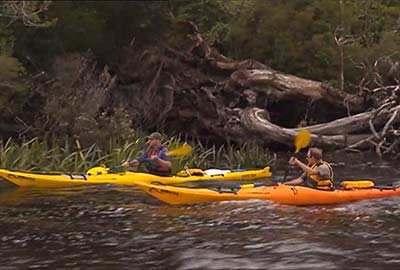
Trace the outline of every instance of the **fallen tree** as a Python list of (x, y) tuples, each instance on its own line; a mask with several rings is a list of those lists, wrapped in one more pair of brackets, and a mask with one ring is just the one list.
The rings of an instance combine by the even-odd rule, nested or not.
[[(298, 115), (297, 108), (307, 111), (312, 107), (317, 107), (311, 116), (317, 118), (321, 115), (330, 121), (316, 125), (302, 126), (312, 133), (312, 144), (326, 149), (365, 149), (373, 146), (378, 154), (396, 153), (400, 151), (400, 131), (395, 130), (399, 121), (399, 83), (388, 86), (381, 85), (373, 89), (364, 89), (355, 95), (341, 91), (326, 83), (306, 79), (277, 71), (255, 60), (250, 59), (239, 61), (224, 56), (209, 44), (198, 31), (193, 24), (193, 45), (188, 50), (183, 51), (168, 47), (161, 48), (149, 48), (140, 54), (132, 48), (126, 48), (126, 63), (112, 68), (102, 67), (100, 71), (85, 63), (85, 68), (69, 76), (68, 84), (59, 84), (63, 81), (61, 74), (51, 83), (47, 82), (44, 92), (48, 95), (44, 113), (48, 122), (64, 127), (66, 117), (71, 128), (69, 132), (79, 137), (89, 133), (85, 128), (81, 133), (77, 124), (83, 115), (95, 122), (106, 114), (112, 123), (117, 108), (121, 108), (128, 113), (132, 128), (144, 131), (162, 130), (170, 135), (183, 134), (222, 143), (228, 139), (239, 142), (257, 140), (267, 145), (278, 144), (292, 148), (294, 138), (300, 128), (285, 126), (290, 118), (301, 120), (304, 115)], [(76, 113), (54, 116), (55, 108), (68, 108), (69, 104), (59, 99), (60, 95), (71, 96), (77, 86), (80, 90), (78, 99), (70, 97), (71, 103), (80, 110), (69, 107)], [(90, 138), (95, 139), (95, 132), (91, 132)], [(92, 125), (91, 131), (95, 129), (97, 125)], [(100, 81), (95, 83), (96, 77)]]

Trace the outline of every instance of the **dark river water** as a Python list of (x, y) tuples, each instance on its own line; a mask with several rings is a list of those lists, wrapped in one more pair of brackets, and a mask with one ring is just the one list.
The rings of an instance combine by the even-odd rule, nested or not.
[[(0, 269), (400, 269), (400, 197), (364, 201), (342, 205), (301, 207), (280, 205), (265, 201), (222, 202), (190, 206), (168, 206), (149, 197), (134, 187), (127, 187), (106, 185), (48, 190), (26, 190), (0, 185)], [(336, 162), (335, 171), (338, 178), (362, 179), (371, 178), (381, 185), (400, 180), (397, 162), (377, 160), (373, 155), (347, 155), (341, 154), (327, 157)], [(276, 180), (283, 176), (286, 164), (283, 157), (274, 170)]]

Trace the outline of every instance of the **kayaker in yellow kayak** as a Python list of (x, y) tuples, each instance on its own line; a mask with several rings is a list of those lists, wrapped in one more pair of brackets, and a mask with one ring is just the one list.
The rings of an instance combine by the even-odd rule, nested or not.
[(289, 164), (297, 166), (305, 172), (301, 176), (285, 183), (287, 185), (303, 185), (322, 190), (334, 190), (333, 179), (333, 170), (329, 163), (322, 160), (322, 150), (318, 148), (310, 147), (307, 153), (307, 157), (308, 163), (306, 164), (294, 157), (290, 157)]
[(171, 175), (171, 157), (167, 156), (168, 148), (161, 143), (162, 137), (160, 133), (154, 131), (148, 138), (148, 144), (150, 145), (148, 149), (143, 150), (140, 156), (136, 159), (131, 161), (127, 161), (122, 164), (125, 168), (131, 166), (135, 167), (143, 163), (144, 163), (147, 168), (149, 173), (161, 176), (167, 176)]

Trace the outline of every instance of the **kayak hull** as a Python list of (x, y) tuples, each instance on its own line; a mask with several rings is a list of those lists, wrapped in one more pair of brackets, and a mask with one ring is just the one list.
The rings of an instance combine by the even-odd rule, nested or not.
[(0, 177), (18, 186), (23, 187), (54, 188), (93, 184), (107, 184), (130, 185), (134, 185), (138, 182), (159, 182), (165, 184), (173, 184), (191, 181), (214, 180), (223, 180), (227, 181), (242, 180), (254, 180), (267, 178), (271, 176), (270, 167), (266, 167), (259, 170), (249, 170), (237, 172), (228, 172), (220, 175), (182, 176), (177, 176), (163, 177), (145, 173), (134, 172), (108, 173), (96, 175), (75, 175), (63, 173), (39, 173), (15, 171), (0, 169)]
[(146, 183), (138, 183), (137, 186), (150, 195), (166, 203), (175, 205), (184, 204), (190, 204), (221, 201), (259, 199), (260, 200), (267, 200), (282, 204), (293, 205), (317, 205), (338, 204), (367, 199), (372, 199), (385, 197), (400, 196), (400, 188), (384, 189), (375, 188), (344, 190), (325, 191), (299, 186), (292, 186), (281, 184), (273, 186), (265, 186), (241, 189), (236, 192), (223, 192), (212, 189), (202, 188), (189, 188), (177, 187), (166, 185), (161, 185)]

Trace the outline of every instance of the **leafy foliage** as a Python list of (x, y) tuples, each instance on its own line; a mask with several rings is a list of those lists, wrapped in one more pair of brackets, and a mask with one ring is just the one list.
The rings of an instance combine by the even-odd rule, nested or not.
[[(28, 87), (22, 83), (18, 80), (19, 76), (25, 72), (25, 69), (17, 58), (11, 56), (12, 46), (12, 39), (10, 36), (6, 35), (2, 38), (0, 34), (0, 111), (3, 115), (3, 117), (8, 116), (10, 112), (14, 112), (18, 113), (21, 109), (28, 91)], [(0, 27), (0, 32), (1, 34), (1, 25)]]
[(15, 23), (21, 23), (25, 26), (34, 27), (46, 27), (51, 25), (52, 21), (43, 20), (41, 16), (47, 9), (52, 1), (2, 1), (0, 4), (0, 112), (5, 119), (18, 116), (21, 112), (30, 95), (27, 85), (22, 81), (20, 77), (25, 74), (25, 68), (20, 60), (16, 56), (15, 48), (18, 43), (16, 32), (10, 27)]
[[(22, 28), (17, 24), (12, 24), (17, 41), (17, 56), (28, 55), (36, 65), (45, 68), (55, 56), (65, 53), (84, 53), (90, 51), (101, 62), (110, 63), (117, 60), (124, 47), (146, 48), (155, 44), (171, 44), (178, 48), (187, 48), (187, 35), (193, 33), (188, 28), (187, 22), (194, 22), (202, 33), (224, 53), (234, 58), (240, 59), (252, 57), (266, 63), (279, 70), (322, 81), (336, 81), (338, 69), (338, 51), (333, 36), (335, 29), (339, 26), (343, 28), (343, 34), (357, 38), (358, 42), (345, 51), (347, 71), (353, 64), (350, 60), (359, 55), (375, 56), (373, 51), (380, 51), (381, 55), (399, 48), (398, 37), (382, 46), (382, 39), (391, 35), (398, 36), (400, 6), (397, 1), (378, 0), (308, 1), (270, 1), (256, 0), (252, 1), (236, 0), (231, 1), (221, 0), (184, 1), (172, 0), (168, 1), (137, 1), (133, 2), (119, 1), (108, 2), (104, 1), (89, 1), (83, 2), (67, 1), (53, 2), (46, 13), (48, 20), (54, 22), (53, 28)], [(346, 77), (350, 82), (355, 82), (356, 78), (350, 72)]]

